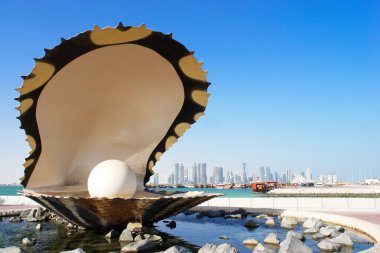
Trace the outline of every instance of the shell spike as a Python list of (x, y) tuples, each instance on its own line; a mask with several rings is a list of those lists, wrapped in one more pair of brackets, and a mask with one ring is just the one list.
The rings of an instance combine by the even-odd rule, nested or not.
[(46, 48), (42, 49), (46, 52), (44, 53), (49, 53), (50, 51), (50, 50)]
[(139, 26), (142, 28), (146, 28), (146, 24), (144, 23), (143, 23)]
[(65, 42), (66, 41), (67, 41), (65, 38), (61, 37), (61, 43)]
[(116, 27), (117, 29), (121, 29), (125, 28), (125, 27), (122, 22), (119, 22), (117, 26)]
[(40, 62), (42, 60), (39, 58), (34, 58), (35, 63), (36, 62)]
[(95, 30), (101, 30), (101, 28), (99, 26), (95, 25), (94, 24), (93, 30), (97, 31)]
[(173, 37), (173, 33), (168, 33), (167, 35), (171, 40)]
[(194, 55), (195, 51), (191, 51), (190, 50), (189, 55)]

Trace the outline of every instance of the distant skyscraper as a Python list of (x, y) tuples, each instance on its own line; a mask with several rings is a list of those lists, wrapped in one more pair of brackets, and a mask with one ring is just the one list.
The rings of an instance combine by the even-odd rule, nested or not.
[(183, 164), (181, 163), (179, 167), (179, 179), (178, 183), (180, 184), (184, 184), (185, 182), (185, 169)]
[(273, 176), (270, 169), (270, 166), (267, 166), (265, 169), (265, 180), (266, 180), (270, 181), (273, 180)]
[(197, 182), (198, 184), (202, 184), (201, 171), (201, 165), (199, 162), (197, 165)]
[(198, 184), (198, 182), (197, 169), (198, 169), (196, 164), (194, 163), (192, 167), (192, 179), (194, 184)]
[(174, 178), (174, 182), (173, 180), (172, 184), (178, 184), (180, 179), (179, 180), (180, 176), (180, 165), (177, 163), (175, 163)]
[(312, 179), (312, 173), (310, 168), (307, 168), (306, 171), (306, 180), (311, 181)]
[(184, 184), (188, 184), (189, 180), (189, 170), (187, 166), (184, 170)]
[(265, 168), (266, 167), (262, 166), (260, 168), (260, 179), (261, 181), (265, 181)]
[(243, 184), (246, 184), (247, 182), (246, 166), (247, 164), (246, 163), (242, 163), (243, 169), (242, 178)]
[(202, 169), (201, 167), (202, 171), (202, 182), (203, 184), (207, 184), (207, 171), (206, 169), (207, 165), (206, 163), (202, 163)]
[(223, 183), (224, 180), (223, 175), (223, 167), (215, 167), (214, 170), (214, 182), (215, 184), (219, 184)]

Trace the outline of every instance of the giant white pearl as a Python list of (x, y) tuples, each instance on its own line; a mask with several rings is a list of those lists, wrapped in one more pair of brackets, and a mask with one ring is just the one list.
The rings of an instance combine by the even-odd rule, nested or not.
[(107, 160), (100, 163), (94, 167), (89, 176), (87, 184), (89, 193), (91, 197), (105, 197), (109, 198), (120, 197), (130, 197), (134, 195), (136, 191), (137, 183), (136, 176), (134, 172), (125, 162), (118, 160)]

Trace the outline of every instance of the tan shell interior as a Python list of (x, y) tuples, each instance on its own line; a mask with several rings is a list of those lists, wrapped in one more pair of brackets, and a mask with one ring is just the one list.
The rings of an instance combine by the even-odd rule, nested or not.
[(87, 192), (87, 179), (92, 169), (99, 163), (105, 160), (112, 159), (125, 160), (136, 174), (139, 182), (139, 190), (143, 190), (143, 180), (148, 159), (156, 146), (163, 138), (181, 109), (184, 101), (184, 91), (181, 81), (172, 65), (164, 58), (152, 50), (135, 44), (124, 44), (104, 47), (85, 54), (68, 64), (55, 75), (45, 87), (39, 98), (36, 111), (36, 115), (41, 141), (42, 151), (35, 168), (30, 178), (26, 188), (38, 192)]

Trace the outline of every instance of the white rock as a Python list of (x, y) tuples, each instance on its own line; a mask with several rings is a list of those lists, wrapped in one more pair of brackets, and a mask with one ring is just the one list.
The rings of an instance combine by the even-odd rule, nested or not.
[(269, 218), (265, 221), (265, 225), (273, 227), (271, 226), (275, 226), (275, 222), (273, 218)]
[(23, 238), (22, 240), (22, 244), (26, 246), (33, 246), (36, 242), (36, 240), (35, 239)]
[(81, 248), (77, 248), (77, 249), (66, 251), (62, 251), (59, 253), (87, 253)]
[(215, 253), (238, 253), (238, 250), (234, 247), (229, 244), (225, 243), (222, 244), (217, 246), (216, 251), (215, 249)]
[(162, 237), (157, 235), (151, 235), (148, 239), (153, 242), (158, 242), (162, 241)]
[(105, 238), (109, 238), (110, 239), (115, 238), (119, 236), (119, 232), (115, 230), (111, 229), (113, 230), (108, 231), (110, 232), (106, 234), (105, 237)]
[(40, 223), (36, 225), (35, 229), (37, 230), (41, 230), (41, 224)]
[(154, 248), (155, 246), (155, 244), (147, 239), (139, 241), (130, 243), (125, 246), (121, 249), (121, 252), (135, 252), (142, 251)]
[(312, 228), (319, 229), (323, 226), (323, 223), (321, 219), (314, 218), (310, 218), (306, 220), (305, 220), (303, 224), (303, 227), (310, 229)]
[(127, 226), (127, 229), (132, 232), (141, 232), (142, 228), (142, 225), (139, 223), (137, 223), (129, 222)]
[(353, 247), (354, 245), (350, 237), (350, 236), (345, 233), (341, 233), (340, 235), (332, 239), (329, 240), (332, 242), (334, 242), (339, 244), (343, 246), (349, 247)]
[(119, 241), (124, 242), (129, 242), (133, 241), (133, 239), (132, 232), (127, 229), (124, 229), (121, 234), (119, 238)]
[(255, 246), (258, 245), (258, 241), (252, 238), (250, 238), (243, 241), (244, 246), (245, 245)]
[(326, 236), (320, 233), (317, 233), (313, 235), (312, 238), (314, 240), (319, 240), (325, 238), (326, 238)]
[(301, 234), (294, 231), (288, 231), (286, 238), (293, 237), (294, 237), (302, 241), (306, 240), (305, 239), (305, 237)]
[(180, 246), (173, 246), (164, 251), (164, 253), (192, 253), (191, 250), (190, 250), (187, 248)]
[(264, 243), (275, 245), (279, 245), (280, 243), (278, 236), (276, 233), (269, 233), (265, 239), (264, 238)]
[(312, 234), (318, 233), (319, 230), (315, 228), (308, 228), (310, 229), (306, 229), (303, 233), (307, 235)]
[(280, 248), (278, 253), (313, 253), (313, 250), (300, 240), (293, 236), (289, 236), (282, 242), (281, 243)]
[(214, 253), (217, 247), (217, 245), (213, 244), (209, 244), (207, 243), (198, 250), (198, 253)]
[(286, 228), (294, 228), (297, 224), (297, 220), (293, 218), (288, 217), (284, 217), (281, 221), (281, 227)]
[(23, 252), (19, 247), (11, 246), (13, 247), (0, 248), (0, 253), (21, 253)]
[(330, 236), (332, 233), (336, 231), (336, 230), (335, 228), (323, 227), (322, 227), (319, 232), (321, 234), (326, 236)]
[(259, 243), (254, 249), (253, 253), (274, 253), (276, 252), (272, 250), (265, 247), (261, 244)]
[(321, 251), (328, 252), (336, 252), (341, 250), (341, 246), (337, 243), (329, 241), (331, 240), (325, 239), (318, 243), (317, 246)]

